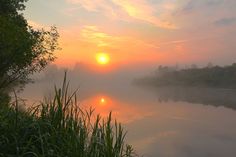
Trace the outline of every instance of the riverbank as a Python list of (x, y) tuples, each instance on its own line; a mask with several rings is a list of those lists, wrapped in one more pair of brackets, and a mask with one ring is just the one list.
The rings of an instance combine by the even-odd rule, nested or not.
[(48, 157), (52, 156), (85, 157), (131, 157), (135, 156), (133, 148), (125, 143), (125, 137), (126, 133), (121, 125), (112, 119), (111, 114), (105, 119), (104, 119), (98, 115), (94, 115), (93, 110), (81, 110), (78, 105), (77, 102), (76, 92), (69, 95), (68, 92), (68, 84), (65, 83), (61, 89), (55, 89), (54, 98), (46, 100), (37, 106), (23, 111), (20, 106), (21, 104), (17, 97), (12, 105), (0, 102), (0, 156), (37, 156)]

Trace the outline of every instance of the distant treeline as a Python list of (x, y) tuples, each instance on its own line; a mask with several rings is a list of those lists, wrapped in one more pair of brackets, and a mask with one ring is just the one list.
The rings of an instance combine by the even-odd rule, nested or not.
[(186, 69), (170, 68), (172, 67), (163, 66), (159, 66), (157, 70), (155, 71), (154, 75), (139, 79), (135, 79), (137, 80), (133, 81), (137, 84), (143, 84), (155, 86), (192, 86), (212, 87), (221, 88), (236, 88), (236, 63), (233, 64), (229, 66), (219, 67), (221, 66), (212, 66), (211, 64), (206, 67), (202, 68), (198, 68), (198, 67), (194, 65), (190, 68)]

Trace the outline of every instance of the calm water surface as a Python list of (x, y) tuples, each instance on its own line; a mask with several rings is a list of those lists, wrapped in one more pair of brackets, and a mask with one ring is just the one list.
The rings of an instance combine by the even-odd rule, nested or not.
[[(123, 123), (128, 131), (127, 141), (132, 144), (139, 154), (148, 157), (236, 157), (236, 91), (232, 90), (219, 89), (187, 88), (174, 87), (164, 88), (147, 88), (139, 87), (126, 83), (128, 84), (104, 85), (89, 89), (84, 86), (79, 92), (80, 104), (85, 107), (92, 107), (96, 108), (96, 112), (105, 117), (111, 111), (116, 119)], [(41, 99), (41, 93), (50, 93), (47, 85), (38, 83), (28, 86), (22, 96), (32, 101)]]

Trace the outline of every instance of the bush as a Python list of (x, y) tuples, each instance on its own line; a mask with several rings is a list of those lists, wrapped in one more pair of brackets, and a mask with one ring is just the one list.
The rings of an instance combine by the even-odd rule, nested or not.
[(19, 103), (16, 99), (15, 105), (8, 107), (4, 107), (0, 109), (0, 156), (6, 156), (39, 157), (131, 157), (135, 155), (131, 145), (124, 145), (125, 133), (121, 125), (116, 122), (112, 123), (111, 113), (106, 119), (102, 119), (98, 114), (95, 118), (92, 109), (88, 110), (81, 110), (77, 103), (76, 96), (76, 92), (68, 96), (68, 85), (65, 78), (62, 89), (55, 88), (55, 93), (54, 98), (43, 101), (39, 106), (29, 109), (26, 111), (19, 111)]

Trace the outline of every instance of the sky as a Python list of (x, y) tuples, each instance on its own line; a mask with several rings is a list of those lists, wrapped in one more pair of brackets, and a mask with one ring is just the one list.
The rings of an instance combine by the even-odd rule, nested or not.
[[(174, 65), (178, 64), (182, 65), (193, 64), (205, 65), (210, 62), (214, 64), (224, 65), (231, 64), (236, 61), (236, 0), (30, 0), (24, 13), (30, 25), (36, 28), (42, 27), (47, 28), (53, 25), (57, 26), (60, 34), (60, 46), (62, 50), (56, 52), (57, 59), (55, 62), (58, 66), (67, 67), (72, 67), (79, 63), (85, 64), (92, 68), (96, 68), (101, 66), (113, 69), (117, 67), (155, 65)], [(97, 53), (105, 53), (110, 57), (109, 61), (109, 65), (99, 65), (96, 60)]]

